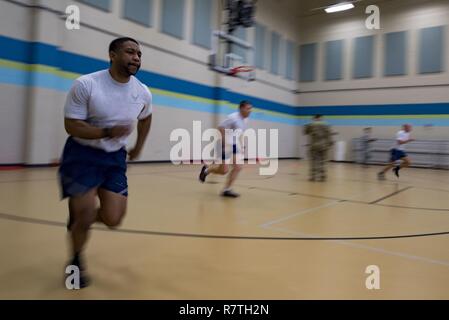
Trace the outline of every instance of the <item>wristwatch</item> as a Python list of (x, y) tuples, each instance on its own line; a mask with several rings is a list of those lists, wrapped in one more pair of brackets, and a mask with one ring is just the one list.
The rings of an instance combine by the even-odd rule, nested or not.
[(103, 134), (105, 138), (110, 137), (111, 129), (109, 128), (103, 128)]

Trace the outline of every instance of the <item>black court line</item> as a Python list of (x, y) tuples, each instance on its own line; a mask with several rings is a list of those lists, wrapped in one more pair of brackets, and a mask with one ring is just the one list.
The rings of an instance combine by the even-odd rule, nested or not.
[(449, 212), (449, 208), (445, 209), (446, 208), (432, 208), (418, 207), (414, 207), (395, 205), (379, 204), (375, 204), (373, 205), (379, 206), (395, 208), (406, 209), (418, 210), (431, 211)]
[(396, 195), (409, 189), (414, 188), (411, 186), (404, 188), (394, 192), (381, 198), (376, 200), (369, 203), (367, 204), (377, 204), (377, 203), (382, 201), (386, 199)]
[[(288, 194), (286, 195), (293, 196), (304, 196), (328, 200), (332, 200), (357, 204), (372, 205), (395, 208), (406, 209), (419, 210), (432, 211), (445, 212), (449, 212), (449, 208), (435, 208), (415, 207), (396, 205), (381, 204), (377, 203), (372, 203), (361, 201), (335, 198), (304, 193), (300, 193), (295, 191), (283, 190), (267, 188), (257, 187), (239, 184), (234, 184), (237, 186), (247, 188), (251, 190), (258, 189), (263, 191), (267, 191)], [(172, 178), (186, 180), (193, 180), (185, 177), (179, 177), (171, 175), (166, 175), (166, 173), (177, 173), (174, 171), (166, 171), (164, 172), (138, 173), (130, 174), (127, 175), (141, 175), (152, 174), (170, 177)], [(54, 181), (58, 179), (54, 178), (52, 179), (42, 179), (20, 180), (0, 181), (0, 183), (19, 182), (25, 182), (48, 181)], [(207, 181), (206, 184), (218, 184), (221, 182), (211, 181)], [(440, 191), (444, 191), (449, 192), (449, 190), (437, 189)], [(424, 188), (418, 187), (418, 189), (430, 189), (428, 188)], [(190, 172), (196, 172), (195, 170)]]
[[(304, 193), (297, 192), (295, 191), (283, 190), (268, 188), (259, 187), (255, 187), (251, 186), (251, 189), (255, 189), (264, 191), (268, 191), (282, 193), (290, 195), (297, 195), (323, 199), (329, 200), (342, 201), (350, 201), (346, 199), (333, 198), (333, 197), (322, 196)], [(243, 185), (239, 184), (234, 184), (237, 186), (245, 187), (249, 188), (250, 186)]]
[[(360, 204), (381, 206), (386, 207), (398, 208), (405, 209), (420, 210), (444, 212), (449, 212), (449, 207), (448, 209), (442, 208), (434, 208), (414, 207), (395, 205), (382, 204), (376, 203), (412, 187), (410, 186), (395, 193), (389, 195), (383, 198), (370, 202), (359, 201), (355, 200), (343, 199), (296, 192), (296, 191), (283, 190), (268, 188), (257, 187), (240, 184), (234, 184), (237, 186), (246, 188), (251, 189), (258, 189), (264, 191), (268, 191), (282, 193), (286, 194), (290, 196), (295, 196), (297, 195), (310, 197), (315, 198)], [(138, 173), (128, 173), (129, 176), (150, 175), (152, 174), (157, 175), (169, 177), (176, 179), (187, 180), (196, 180), (192, 178), (173, 176), (175, 175), (167, 175), (173, 173), (177, 173), (180, 171), (174, 170), (172, 171), (161, 171)], [(17, 182), (25, 182), (48, 181), (56, 181), (57, 177), (53, 178), (17, 180), (1, 181), (0, 180), (0, 184), (4, 183)], [(421, 187), (413, 187), (415, 188), (422, 189), (435, 190), (440, 191), (449, 192), (449, 190), (431, 188)], [(197, 170), (189, 170), (187, 171), (181, 171), (191, 173), (199, 171)], [(217, 184), (220, 182), (211, 181), (206, 182), (212, 184)], [(365, 182), (365, 180), (351, 180), (354, 181), (358, 181)], [(267, 178), (273, 178), (272, 176)]]
[[(147, 230), (123, 229), (112, 229), (114, 230), (103, 228), (93, 227), (94, 230), (130, 234), (135, 234), (155, 236), (177, 237), (194, 238), (220, 239), (227, 240), (280, 240), (285, 241), (285, 240), (308, 241), (328, 241), (351, 240), (375, 240), (398, 239), (425, 237), (449, 235), (449, 231), (429, 233), (417, 234), (396, 235), (384, 236), (347, 237), (273, 237), (251, 236), (238, 236), (216, 235), (185, 233), (163, 232)], [(0, 213), (0, 219), (35, 224), (63, 227), (65, 228), (66, 224), (62, 222), (17, 216), (3, 213)]]

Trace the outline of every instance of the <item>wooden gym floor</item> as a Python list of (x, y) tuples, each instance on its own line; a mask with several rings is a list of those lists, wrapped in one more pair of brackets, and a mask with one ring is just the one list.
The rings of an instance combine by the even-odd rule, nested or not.
[[(96, 224), (91, 236), (86, 254), (89, 271), (93, 279), (91, 287), (76, 291), (66, 290), (63, 284), (64, 266), (68, 258), (66, 224), (67, 214), (66, 201), (60, 201), (55, 168), (43, 168), (0, 171), (0, 299), (296, 299), (449, 299), (449, 172), (424, 169), (402, 169), (400, 180), (389, 173), (386, 181), (377, 181), (376, 173), (381, 167), (373, 166), (366, 168), (353, 164), (329, 163), (329, 178), (327, 183), (308, 182), (306, 161), (283, 160), (276, 176), (258, 176), (258, 166), (246, 165), (234, 188), (243, 195), (238, 199), (225, 199), (218, 196), (223, 181), (223, 177), (208, 177), (208, 183), (200, 184), (197, 179), (200, 165), (144, 164), (131, 165), (128, 172), (130, 191), (127, 215), (122, 226), (114, 232)], [(368, 276), (365, 271), (371, 264), (380, 268), (380, 290), (368, 290), (364, 284)]]

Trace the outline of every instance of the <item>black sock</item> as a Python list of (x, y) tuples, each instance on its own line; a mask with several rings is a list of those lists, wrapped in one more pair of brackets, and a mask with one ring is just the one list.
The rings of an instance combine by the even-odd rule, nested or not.
[(80, 255), (77, 251), (77, 253), (74, 253), (72, 260), (72, 264), (78, 266), (80, 265)]

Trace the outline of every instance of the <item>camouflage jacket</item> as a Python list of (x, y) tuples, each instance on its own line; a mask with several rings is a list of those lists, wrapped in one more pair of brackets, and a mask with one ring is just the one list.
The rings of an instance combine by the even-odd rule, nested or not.
[(312, 150), (322, 151), (326, 151), (333, 145), (332, 136), (331, 130), (329, 125), (324, 122), (312, 122), (314, 123), (307, 124), (304, 128), (304, 134), (309, 136), (309, 145)]

